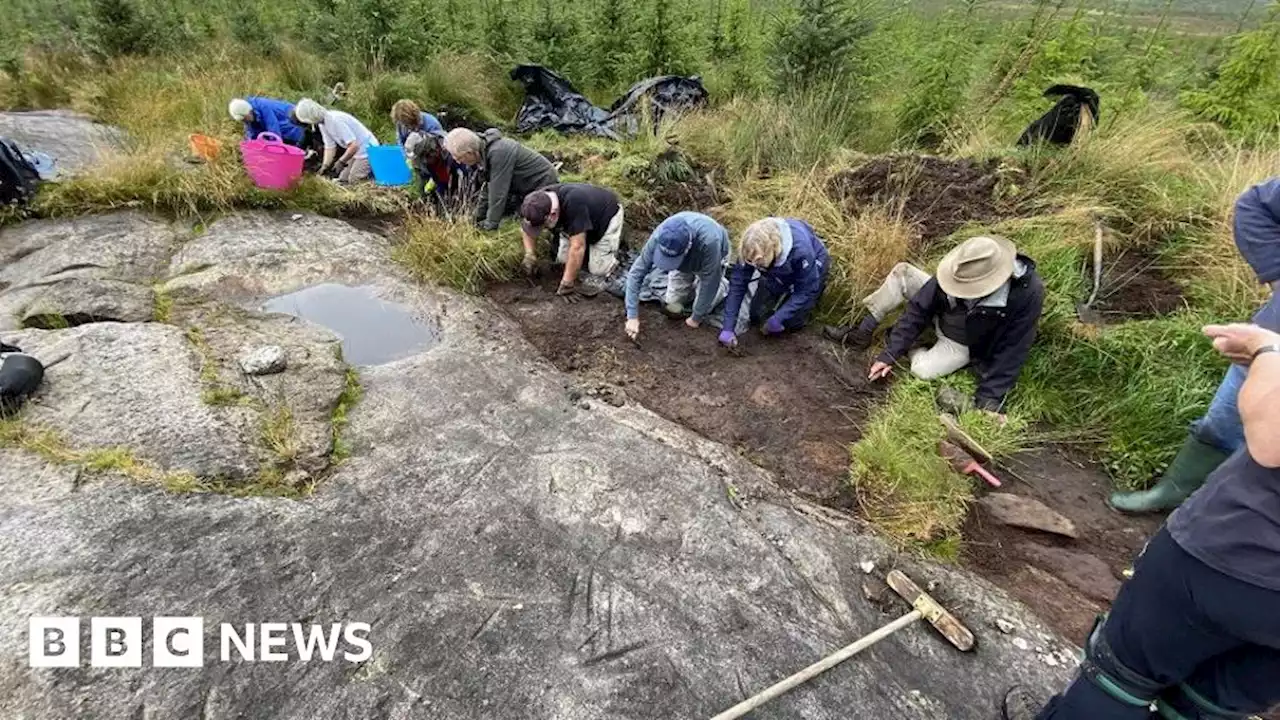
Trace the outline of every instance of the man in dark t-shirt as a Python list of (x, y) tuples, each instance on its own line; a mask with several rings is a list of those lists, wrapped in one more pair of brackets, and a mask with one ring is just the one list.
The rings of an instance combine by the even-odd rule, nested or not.
[(1038, 713), (1033, 700), (1023, 688), (1014, 688), (1005, 699), (1004, 714), (1010, 720), (1147, 720), (1153, 703), (1163, 718), (1243, 718), (1280, 704), (1280, 334), (1255, 325), (1207, 326), (1206, 330), (1218, 351), (1249, 370), (1237, 397), (1245, 444), (1211, 474), (1205, 484), (1171, 516), (1166, 527), (1152, 539), (1137, 562), (1133, 578), (1122, 587), (1107, 618), (1097, 624), (1086, 643), (1086, 657), (1077, 679)]
[(610, 278), (618, 267), (617, 253), (620, 247), (624, 218), (622, 206), (617, 195), (609, 189), (584, 183), (568, 183), (549, 186), (526, 195), (521, 207), (522, 239), (525, 250), (524, 264), (526, 271), (531, 272), (536, 263), (535, 240), (545, 227), (552, 229), (558, 237), (557, 264), (564, 264), (564, 270), (558, 294), (571, 296), (578, 292), (578, 272), (584, 268), (598, 283)]

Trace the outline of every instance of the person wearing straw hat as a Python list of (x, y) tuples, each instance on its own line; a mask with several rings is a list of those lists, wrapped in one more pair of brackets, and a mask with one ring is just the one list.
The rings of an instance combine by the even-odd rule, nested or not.
[[(1044, 287), (1031, 259), (1018, 253), (1013, 242), (998, 236), (978, 236), (965, 241), (942, 258), (935, 278), (909, 263), (898, 263), (878, 290), (863, 300), (870, 316), (859, 328), (867, 329), (866, 338), (888, 314), (902, 307), (904, 311), (891, 331), (884, 351), (875, 359), (868, 376), (873, 382), (889, 375), (898, 359), (909, 357), (912, 374), (925, 380), (942, 377), (974, 364), (979, 380), (973, 403), (980, 409), (1002, 415), (1006, 396), (1014, 386), (1034, 340), (1044, 301)], [(936, 329), (937, 341), (931, 348), (912, 348), (930, 324)]]
[(293, 105), (285, 101), (272, 98), (251, 96), (246, 98), (237, 98), (230, 101), (228, 110), (232, 119), (243, 124), (245, 140), (256, 140), (260, 134), (267, 132), (275, 134), (285, 143), (300, 148), (304, 148), (305, 130), (290, 119), (294, 109)]
[[(309, 98), (304, 98), (295, 106), (294, 115), (298, 121), (307, 125), (319, 127), (324, 143), (324, 155), (319, 174), (326, 175), (331, 169), (337, 172), (338, 181), (345, 184), (369, 179), (372, 174), (366, 147), (379, 144), (372, 132), (353, 116), (343, 111), (327, 109)], [(339, 157), (337, 150), (341, 146), (344, 152)]]

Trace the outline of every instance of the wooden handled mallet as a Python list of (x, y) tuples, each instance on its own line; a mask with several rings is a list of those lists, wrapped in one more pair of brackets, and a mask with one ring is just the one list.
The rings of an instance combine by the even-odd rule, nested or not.
[(940, 605), (904, 574), (897, 570), (889, 571), (886, 579), (889, 586), (914, 607), (911, 612), (754, 696), (715, 716), (710, 720), (735, 720), (854, 656), (898, 631), (922, 619), (926, 620), (954, 646), (965, 653), (975, 648), (975, 637), (959, 620)]

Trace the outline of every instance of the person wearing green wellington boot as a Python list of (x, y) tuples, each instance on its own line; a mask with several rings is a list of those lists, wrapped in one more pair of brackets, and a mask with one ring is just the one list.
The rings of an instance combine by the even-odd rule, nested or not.
[[(1244, 432), (1237, 405), (1237, 396), (1247, 377), (1245, 366), (1233, 364), (1218, 389), (1205, 415), (1195, 422), (1177, 455), (1156, 485), (1145, 491), (1115, 494), (1108, 500), (1111, 507), (1123, 513), (1132, 514), (1167, 512), (1176, 508), (1204, 484), (1206, 478), (1233, 453), (1245, 444)], [(1253, 318), (1254, 324), (1273, 331), (1280, 331), (1280, 301), (1274, 293), (1280, 282), (1280, 178), (1274, 178), (1246, 190), (1236, 202), (1233, 232), (1238, 250), (1254, 271), (1261, 283), (1271, 286), (1273, 297)]]

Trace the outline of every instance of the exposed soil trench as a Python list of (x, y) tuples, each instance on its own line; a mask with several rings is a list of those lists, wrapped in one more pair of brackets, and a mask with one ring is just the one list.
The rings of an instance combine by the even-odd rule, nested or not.
[[(845, 354), (812, 330), (781, 339), (766, 339), (753, 332), (744, 337), (741, 356), (731, 356), (716, 345), (714, 328), (694, 330), (661, 314), (652, 304), (641, 305), (641, 343), (632, 343), (623, 333), (623, 303), (605, 295), (569, 306), (554, 295), (554, 279), (535, 285), (525, 281), (493, 286), (488, 295), (521, 325), (525, 337), (559, 368), (577, 377), (583, 387), (617, 399), (614, 387), (622, 389), (626, 398), (706, 436), (735, 448), (748, 459), (776, 473), (784, 486), (823, 503), (857, 512), (848, 489), (849, 445), (859, 439), (861, 425), (885, 389), (865, 382), (866, 356)], [(1017, 597), (1068, 638), (1080, 643), (1097, 613), (1106, 608), (1123, 574), (1146, 540), (1159, 526), (1158, 519), (1128, 519), (1110, 511), (1103, 502), (1112, 485), (1103, 472), (1053, 450), (1045, 449), (1008, 460), (1001, 475), (1008, 491), (1035, 497), (1076, 522), (1082, 537), (1073, 541), (992, 523), (976, 505), (966, 528), (967, 546), (961, 562)], [(1035, 486), (1015, 480), (1014, 473)]]

